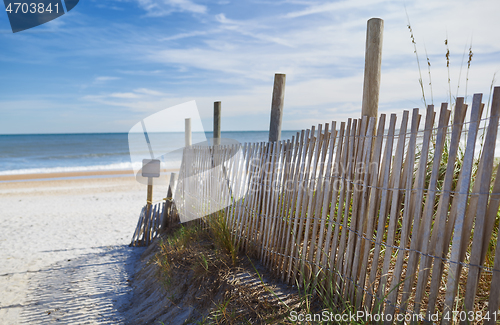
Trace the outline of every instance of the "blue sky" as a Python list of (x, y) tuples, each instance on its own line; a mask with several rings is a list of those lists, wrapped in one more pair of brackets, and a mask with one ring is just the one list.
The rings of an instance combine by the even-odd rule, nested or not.
[[(385, 20), (382, 78), (379, 113), (399, 113), (406, 109), (423, 106), (417, 65), (407, 26), (405, 5), (413, 28), (420, 58), (424, 83), (428, 83), (425, 49), (431, 62), (433, 100), (435, 104), (449, 100), (444, 40), (448, 38), (451, 56), (450, 71), (452, 95), (464, 96), (467, 71), (467, 56), (462, 66), (463, 57), (471, 43), (474, 54), (468, 77), (467, 95), (482, 91), (487, 98), (494, 73), (500, 70), (500, 2), (495, 0), (393, 1), (374, 0), (314, 1), (278, 1), (246, 0), (232, 1), (180, 0), (82, 0), (70, 13), (48, 23), (16, 34), (11, 33), (6, 13), (0, 15), (0, 134), (27, 133), (126, 132), (141, 119), (160, 110), (195, 99), (206, 130), (212, 130), (211, 116), (214, 101), (222, 101), (222, 130), (268, 130), (274, 73), (287, 74), (283, 129), (303, 129), (319, 123), (359, 116), (362, 96), (366, 23), (369, 18), (379, 17)], [(426, 95), (430, 103), (430, 88), (426, 85)], [(173, 132), (184, 126), (172, 126)]]

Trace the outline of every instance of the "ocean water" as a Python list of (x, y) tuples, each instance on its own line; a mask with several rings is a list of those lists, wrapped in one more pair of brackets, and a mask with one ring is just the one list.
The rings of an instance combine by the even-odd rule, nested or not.
[[(129, 133), (97, 133), (95, 134), (41, 134), (19, 135), (0, 135), (0, 175), (87, 171), (110, 170), (128, 170), (141, 168), (142, 160), (151, 156), (143, 134), (137, 134), (129, 137)], [(184, 144), (184, 133), (155, 133), (149, 134), (150, 140), (155, 158), (161, 157), (166, 168), (180, 168), (182, 148)], [(241, 143), (252, 142), (265, 142), (268, 138), (268, 131), (235, 131), (231, 132), (222, 132), (221, 137), (227, 139), (232, 139)], [(196, 132), (192, 134), (193, 144), (212, 137), (211, 131), (205, 134)], [(282, 131), (282, 139), (289, 139), (296, 135), (296, 131)], [(137, 143), (138, 138), (143, 142)]]

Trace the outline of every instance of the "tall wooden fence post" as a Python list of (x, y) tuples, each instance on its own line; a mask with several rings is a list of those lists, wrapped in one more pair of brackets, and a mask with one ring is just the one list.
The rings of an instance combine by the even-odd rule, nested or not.
[(192, 141), (191, 122), (191, 118), (186, 118), (185, 121), (185, 147), (188, 147), (192, 145)]
[(214, 102), (214, 120), (213, 139), (213, 143), (214, 145), (218, 145), (220, 144), (221, 132), (221, 101), (216, 101), (218, 102)]
[(284, 102), (286, 76), (286, 74), (275, 74), (273, 91), (271, 111), (271, 115), (269, 133), (269, 142), (275, 142), (280, 141)]
[(384, 21), (379, 18), (372, 18), (368, 20), (367, 27), (365, 57), (365, 66), (363, 92), (362, 107), (362, 116), (377, 117), (378, 113), (379, 94), (380, 90), (381, 70), (383, 31)]

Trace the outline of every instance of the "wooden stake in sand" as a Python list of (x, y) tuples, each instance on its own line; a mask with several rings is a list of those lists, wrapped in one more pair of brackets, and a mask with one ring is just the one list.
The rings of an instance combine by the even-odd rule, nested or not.
[(286, 75), (276, 73), (275, 75), (273, 92), (271, 112), (271, 116), (269, 134), (269, 142), (273, 142), (280, 141), (281, 137), (281, 129), (283, 113), (285, 89)]
[(373, 18), (368, 20), (367, 27), (366, 49), (365, 56), (365, 67), (363, 93), (362, 108), (362, 116), (377, 117), (378, 113), (378, 107), (381, 75), (382, 46), (384, 21), (378, 18)]
[(214, 102), (214, 118), (213, 141), (213, 145), (220, 145), (221, 131), (221, 103), (221, 101)]

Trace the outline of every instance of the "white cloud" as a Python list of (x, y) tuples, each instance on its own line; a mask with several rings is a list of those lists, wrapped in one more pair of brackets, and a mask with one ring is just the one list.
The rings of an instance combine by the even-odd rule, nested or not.
[(139, 98), (140, 96), (134, 93), (128, 92), (130, 93), (114, 93), (110, 94), (110, 97), (117, 98), (131, 99), (135, 98)]
[(197, 4), (192, 1), (188, 0), (137, 0), (140, 7), (142, 7), (149, 14), (147, 15), (156, 17), (169, 15), (174, 12), (188, 12), (196, 14), (204, 14), (208, 11), (206, 6)]
[(134, 92), (137, 93), (154, 96), (161, 96), (165, 95), (165, 93), (149, 89), (143, 88), (139, 88), (141, 89), (135, 89)]
[(120, 79), (119, 77), (103, 76), (99, 76), (94, 79), (95, 82), (105, 82), (114, 80), (118, 80)]
[(366, 6), (387, 2), (386, 0), (368, 0), (356, 1), (345, 0), (332, 2), (329, 1), (318, 4), (317, 2), (311, 5), (304, 9), (297, 11), (290, 12), (285, 15), (286, 18), (295, 18), (309, 15), (318, 14), (323, 14), (327, 12), (335, 11), (350, 10), (358, 10)]
[[(107, 94), (93, 95), (86, 95), (81, 99), (103, 103), (107, 105), (118, 106), (125, 106), (134, 107), (130, 106), (131, 100), (135, 100), (135, 99), (143, 101), (163, 96), (163, 97), (168, 96), (168, 94), (158, 91), (145, 88), (139, 88), (129, 92), (115, 92)], [(125, 100), (121, 102), (120, 100)], [(117, 98), (119, 101), (116, 101)]]
[(165, 41), (179, 40), (187, 38), (205, 35), (209, 34), (208, 33), (208, 31), (192, 31), (194, 32), (182, 33), (181, 33), (167, 37), (166, 37), (160, 40)]

